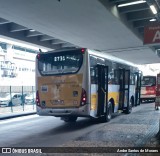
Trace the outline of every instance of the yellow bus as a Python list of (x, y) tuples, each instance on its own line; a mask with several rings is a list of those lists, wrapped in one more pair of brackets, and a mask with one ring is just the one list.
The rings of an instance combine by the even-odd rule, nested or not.
[(132, 112), (132, 107), (138, 105), (140, 101), (140, 81), (141, 75), (137, 67), (132, 64), (125, 61), (109, 55), (89, 49), (80, 48), (78, 49), (69, 49), (59, 50), (43, 53), (39, 53), (36, 58), (36, 89), (37, 91), (36, 96), (37, 114), (44, 116), (52, 116), (59, 117), (66, 122), (72, 122), (77, 120), (77, 117), (86, 117), (97, 118), (103, 121), (108, 121), (112, 118), (112, 114), (118, 112), (120, 110), (128, 114)]

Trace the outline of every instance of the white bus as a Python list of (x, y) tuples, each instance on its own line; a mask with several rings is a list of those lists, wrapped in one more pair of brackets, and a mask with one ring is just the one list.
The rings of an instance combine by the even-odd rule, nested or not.
[(59, 50), (43, 53), (38, 53), (36, 60), (36, 89), (37, 91), (36, 96), (37, 110), (37, 114), (44, 116), (50, 116), (61, 117), (61, 119), (67, 122), (72, 122), (77, 120), (77, 117), (88, 117), (97, 118), (103, 121), (109, 121), (111, 118), (113, 113), (117, 112), (120, 110), (128, 114), (132, 112), (132, 107), (139, 104), (140, 100), (140, 79), (141, 75), (138, 69), (133, 65), (115, 57), (103, 53), (82, 48), (82, 49)]

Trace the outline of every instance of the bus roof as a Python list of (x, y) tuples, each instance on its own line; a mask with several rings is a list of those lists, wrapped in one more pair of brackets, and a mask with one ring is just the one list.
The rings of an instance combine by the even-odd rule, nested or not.
[(107, 54), (106, 53), (93, 50), (90, 50), (88, 49), (89, 54), (92, 54), (97, 56), (107, 58), (105, 59), (111, 60), (115, 62), (125, 64), (130, 66), (137, 67), (137, 68), (139, 67), (134, 64), (130, 62), (116, 57), (111, 55)]
[(41, 54), (51, 53), (55, 52), (54, 53), (60, 52), (71, 51), (78, 51), (83, 49), (87, 49), (88, 53), (91, 54), (92, 54), (98, 57), (103, 57), (109, 60), (113, 60), (112, 61), (114, 60), (114, 62), (125, 64), (131, 66), (138, 68), (138, 67), (137, 65), (130, 62), (116, 57), (109, 54), (106, 54), (106, 53), (94, 50), (92, 50), (85, 48), (66, 48), (62, 49), (59, 49), (55, 50), (42, 53)]
[(78, 51), (84, 48), (64, 48), (62, 49), (58, 49), (50, 51), (40, 53), (42, 54), (53, 53), (54, 52), (55, 53), (59, 52), (72, 51), (77, 51), (78, 49)]

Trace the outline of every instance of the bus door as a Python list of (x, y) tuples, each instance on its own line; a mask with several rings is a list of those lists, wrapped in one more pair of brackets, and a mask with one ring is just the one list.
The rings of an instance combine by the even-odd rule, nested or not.
[(98, 100), (97, 113), (97, 117), (103, 116), (107, 111), (108, 107), (106, 107), (108, 103), (108, 66), (102, 65), (97, 65), (97, 67), (98, 73), (97, 71), (98, 77)]
[(130, 70), (120, 69), (119, 70), (119, 82), (120, 86), (119, 91), (119, 110), (123, 110), (128, 108), (126, 107), (129, 107), (129, 93), (130, 77)]
[(141, 87), (141, 73), (137, 72), (135, 74), (135, 106), (140, 105), (140, 101)]

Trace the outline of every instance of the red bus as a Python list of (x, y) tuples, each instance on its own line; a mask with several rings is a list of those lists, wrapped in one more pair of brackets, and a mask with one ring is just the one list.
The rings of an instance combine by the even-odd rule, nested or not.
[(156, 93), (156, 76), (143, 76), (141, 83), (141, 98), (140, 96), (141, 103), (144, 102), (146, 102), (155, 101)]
[(159, 110), (160, 102), (160, 73), (158, 74), (157, 75), (157, 81), (156, 92), (155, 105), (155, 110)]

